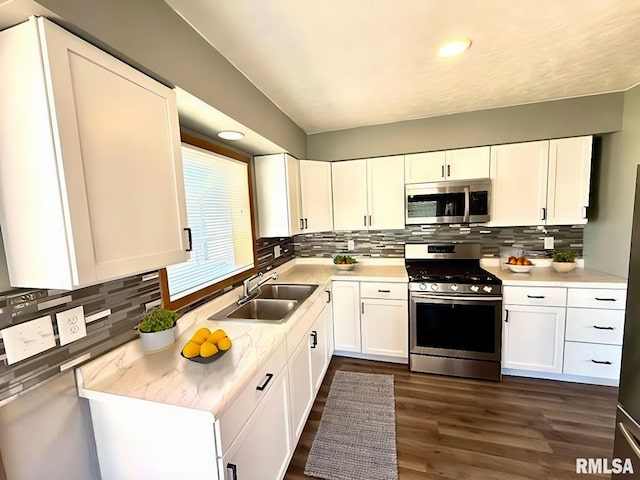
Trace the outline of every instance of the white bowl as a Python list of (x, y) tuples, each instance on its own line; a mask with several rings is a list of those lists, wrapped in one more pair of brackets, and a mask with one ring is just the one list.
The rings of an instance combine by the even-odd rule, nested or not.
[(576, 263), (574, 262), (552, 262), (551, 266), (556, 272), (561, 273), (567, 273), (575, 269), (576, 267)]
[(356, 264), (334, 264), (334, 267), (339, 270), (345, 271), (349, 271), (354, 269)]
[(534, 267), (534, 265), (518, 265), (508, 264), (508, 263), (504, 265), (506, 265), (508, 269), (515, 273), (529, 273)]

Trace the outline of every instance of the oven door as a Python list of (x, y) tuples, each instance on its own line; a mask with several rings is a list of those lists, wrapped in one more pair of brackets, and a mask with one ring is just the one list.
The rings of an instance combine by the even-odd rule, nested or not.
[(412, 292), (410, 308), (410, 353), (417, 354), (484, 360), (501, 361), (502, 313), (502, 299), (498, 296), (482, 296), (475, 297), (451, 296)]
[(454, 186), (443, 184), (412, 184), (406, 186), (406, 203), (405, 208), (407, 225), (417, 224), (459, 223), (468, 222), (469, 214), (469, 186)]

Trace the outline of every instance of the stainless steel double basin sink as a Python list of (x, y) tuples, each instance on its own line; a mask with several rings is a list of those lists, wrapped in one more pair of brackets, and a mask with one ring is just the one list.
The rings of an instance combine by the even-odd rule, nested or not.
[(263, 286), (259, 295), (240, 306), (235, 303), (211, 316), (210, 320), (239, 319), (280, 323), (286, 321), (307, 298), (317, 289), (318, 285), (304, 284), (269, 284)]

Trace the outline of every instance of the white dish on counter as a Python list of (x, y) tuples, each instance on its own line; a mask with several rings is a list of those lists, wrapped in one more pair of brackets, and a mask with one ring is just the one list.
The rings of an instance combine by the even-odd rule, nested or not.
[(344, 271), (349, 271), (354, 269), (356, 264), (334, 264), (334, 267), (339, 270)]
[(530, 271), (536, 266), (534, 265), (517, 265), (505, 263), (506, 267), (510, 270), (515, 273), (530, 273)]
[(552, 262), (551, 266), (556, 272), (561, 273), (567, 273), (573, 271), (576, 267), (576, 263), (574, 262)]

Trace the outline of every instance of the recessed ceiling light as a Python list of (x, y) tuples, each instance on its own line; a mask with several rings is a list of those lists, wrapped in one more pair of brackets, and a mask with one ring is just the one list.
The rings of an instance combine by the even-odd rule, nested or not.
[(243, 139), (245, 135), (241, 132), (237, 131), (227, 130), (226, 131), (222, 131), (218, 133), (218, 136), (226, 140), (239, 140)]
[(469, 48), (471, 44), (471, 40), (463, 37), (450, 40), (446, 43), (439, 49), (438, 54), (441, 57), (449, 57), (461, 54)]

